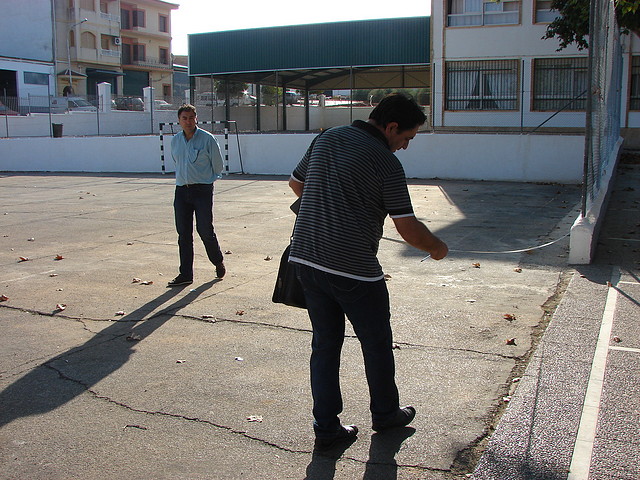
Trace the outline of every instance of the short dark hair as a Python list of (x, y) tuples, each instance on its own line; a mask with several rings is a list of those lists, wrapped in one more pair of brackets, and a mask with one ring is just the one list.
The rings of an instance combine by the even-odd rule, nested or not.
[(416, 103), (414, 99), (400, 93), (394, 93), (383, 98), (370, 114), (369, 119), (374, 120), (377, 125), (384, 128), (391, 122), (396, 122), (400, 131), (410, 130), (425, 123), (426, 117), (421, 107)]
[(197, 117), (197, 114), (196, 107), (190, 104), (183, 104), (178, 110), (178, 118), (180, 117), (181, 113), (186, 111), (189, 112), (193, 112)]

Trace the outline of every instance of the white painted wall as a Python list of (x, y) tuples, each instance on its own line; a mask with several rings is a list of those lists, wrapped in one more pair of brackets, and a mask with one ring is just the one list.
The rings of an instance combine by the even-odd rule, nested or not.
[[(553, 182), (575, 184), (582, 182), (582, 169), (584, 140), (582, 136), (454, 134), (420, 134), (412, 141), (408, 150), (397, 152), (409, 178), (430, 178), (527, 182)], [(160, 141), (158, 135), (120, 137), (0, 138), (0, 171), (115, 172), (162, 172)], [(240, 152), (234, 134), (229, 137), (229, 168), (231, 172), (241, 172), (240, 159), (244, 173), (289, 175), (312, 141), (314, 134), (245, 134), (239, 136)], [(165, 172), (174, 172), (174, 167), (170, 154), (170, 136), (164, 135)], [(216, 136), (222, 148), (225, 137)]]
[(2, 15), (0, 15), (0, 57), (6, 57), (18, 59), (53, 62), (53, 42), (52, 9), (50, 0), (6, 1), (1, 1), (2, 9)]

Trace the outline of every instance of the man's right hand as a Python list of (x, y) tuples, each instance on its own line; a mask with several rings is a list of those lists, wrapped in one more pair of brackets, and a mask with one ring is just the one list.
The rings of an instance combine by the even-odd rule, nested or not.
[(420, 221), (414, 216), (409, 217), (393, 218), (394, 224), (398, 232), (407, 243), (417, 248), (430, 253), (431, 258), (435, 260), (439, 260), (445, 257), (448, 252), (448, 248), (446, 244), (436, 236)]

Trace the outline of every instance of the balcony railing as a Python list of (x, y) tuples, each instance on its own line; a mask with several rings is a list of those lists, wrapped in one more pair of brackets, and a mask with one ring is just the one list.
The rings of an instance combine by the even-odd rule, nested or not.
[(116, 23), (120, 23), (121, 20), (120, 16), (106, 13), (100, 12), (100, 17), (105, 20)]
[(164, 61), (160, 59), (148, 57), (144, 59), (137, 59), (126, 58), (129, 56), (125, 55), (122, 58), (122, 64), (125, 65), (144, 67), (158, 69), (165, 69), (170, 70), (172, 67), (169, 60)]
[(119, 51), (103, 49), (100, 50), (100, 55), (103, 56), (111, 57), (115, 57), (119, 58), (121, 56), (121, 52)]

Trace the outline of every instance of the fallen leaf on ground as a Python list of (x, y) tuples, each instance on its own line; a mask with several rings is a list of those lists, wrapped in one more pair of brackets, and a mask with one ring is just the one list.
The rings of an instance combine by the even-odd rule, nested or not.
[(132, 281), (132, 283), (140, 283), (142, 280), (139, 278), (133, 278)]
[(153, 281), (141, 281), (140, 284), (143, 285), (152, 285), (153, 283)]
[(141, 335), (137, 334), (131, 334), (126, 337), (127, 342), (128, 341), (139, 341), (142, 339)]
[(10, 299), (5, 295), (0, 295), (0, 301), (7, 301)]
[(384, 279), (385, 281), (389, 281), (392, 277), (392, 276), (388, 274), (384, 274)]
[(518, 345), (516, 344), (516, 340), (515, 338), (511, 338), (506, 340), (506, 345)]
[(263, 422), (263, 417), (261, 416), (256, 415), (252, 415), (246, 418), (250, 422), (256, 422), (260, 423)]
[(57, 304), (56, 306), (56, 310), (62, 311), (66, 309), (66, 304)]
[(29, 257), (25, 257), (21, 256), (19, 258), (19, 262), (25, 262), (30, 260)]
[(58, 254), (57, 256), (53, 259), (58, 261), (64, 259), (64, 257), (63, 256)]
[(614, 342), (619, 343), (622, 341), (619, 336), (614, 336), (612, 339)]
[(229, 255), (233, 253), (232, 251), (228, 250), (224, 252), (225, 255)]
[(513, 321), (516, 320), (516, 315), (512, 314), (505, 314), (504, 313), (503, 318), (509, 321)]
[(522, 268), (518, 267), (516, 268), (514, 268), (514, 270), (516, 273), (520, 273), (522, 272)]
[(180, 359), (176, 361), (176, 363), (181, 364), (187, 362), (184, 360)]
[(244, 310), (237, 310), (236, 312), (236, 316), (237, 315), (241, 316), (245, 314)]
[(272, 257), (270, 256), (268, 256), (263, 260), (268, 261), (272, 260)]
[(124, 316), (125, 314), (125, 312), (123, 311), (119, 311), (114, 314), (117, 316)]
[(55, 277), (59, 275), (56, 273), (52, 273), (48, 275), (51, 277)]
[(479, 262), (476, 262), (471, 265), (475, 268), (480, 268), (480, 266), (481, 266)]

